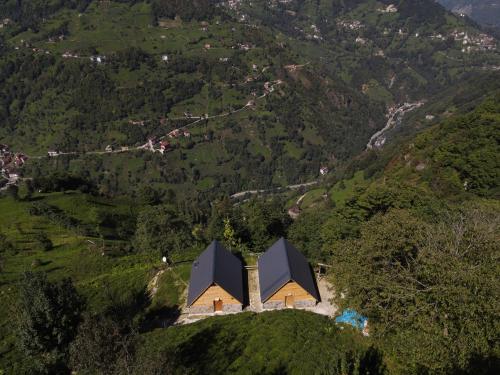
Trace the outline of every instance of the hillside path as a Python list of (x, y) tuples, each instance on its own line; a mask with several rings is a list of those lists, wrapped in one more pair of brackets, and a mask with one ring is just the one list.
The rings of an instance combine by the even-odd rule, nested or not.
[(299, 188), (312, 186), (317, 184), (319, 183), (318, 179), (310, 182), (298, 184), (288, 185), (284, 187), (280, 187), (272, 189), (249, 190), (235, 193), (230, 196), (231, 199), (235, 199), (243, 197), (247, 195), (254, 195), (262, 193), (278, 191), (289, 189), (294, 190)]

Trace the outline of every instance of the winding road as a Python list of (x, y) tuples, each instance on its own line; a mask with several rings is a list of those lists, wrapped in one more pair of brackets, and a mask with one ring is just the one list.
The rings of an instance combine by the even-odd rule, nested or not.
[(243, 191), (235, 193), (230, 196), (231, 199), (235, 199), (243, 197), (247, 195), (254, 195), (263, 193), (272, 192), (291, 189), (290, 190), (300, 189), (299, 188), (312, 186), (317, 184), (320, 182), (317, 180), (309, 182), (300, 184), (289, 185), (284, 187), (280, 187), (271, 189), (251, 190)]

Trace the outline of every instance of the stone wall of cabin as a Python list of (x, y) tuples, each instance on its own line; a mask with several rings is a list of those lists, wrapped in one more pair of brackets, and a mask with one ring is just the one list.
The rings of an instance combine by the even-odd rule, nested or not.
[(280, 309), (286, 308), (285, 307), (285, 302), (283, 301), (271, 301), (267, 300), (263, 305), (263, 309), (269, 310)]
[(223, 312), (234, 313), (243, 311), (242, 310), (242, 304), (223, 304)]
[(294, 306), (296, 308), (308, 308), (316, 306), (316, 300), (298, 300), (300, 301), (295, 301)]
[(294, 302), (294, 308), (303, 308), (314, 307), (317, 302), (315, 298), (306, 291), (299, 285), (293, 281), (286, 284), (273, 295), (263, 304), (263, 308), (267, 310), (280, 309), (285, 308), (285, 298), (288, 296), (293, 296)]
[(214, 301), (219, 299), (222, 300), (222, 312), (225, 313), (241, 312), (243, 307), (241, 303), (220, 287), (216, 285), (213, 285), (206, 290), (191, 306), (189, 309), (189, 314), (214, 314)]
[(202, 305), (192, 305), (189, 309), (189, 313), (192, 314), (201, 314), (205, 315), (206, 314), (210, 314), (214, 313), (214, 308), (212, 304), (212, 306)]

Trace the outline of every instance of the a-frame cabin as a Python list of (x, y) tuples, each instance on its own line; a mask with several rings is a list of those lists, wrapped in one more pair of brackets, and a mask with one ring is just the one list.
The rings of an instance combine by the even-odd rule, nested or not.
[(302, 308), (315, 306), (320, 300), (319, 294), (313, 273), (307, 260), (296, 248), (283, 238), (281, 238), (275, 243), (259, 258), (258, 263), (259, 281), (261, 301), (264, 309), (297, 308)]
[(191, 314), (206, 314), (218, 312), (237, 312), (242, 310), (244, 300), (243, 279), (243, 266), (241, 260), (224, 248), (219, 242), (214, 240), (194, 262), (192, 266), (188, 292), (187, 305)]

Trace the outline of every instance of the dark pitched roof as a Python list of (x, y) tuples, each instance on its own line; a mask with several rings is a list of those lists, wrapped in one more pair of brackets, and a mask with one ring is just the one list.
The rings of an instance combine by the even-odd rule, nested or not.
[(310, 294), (318, 301), (320, 300), (319, 294), (308, 261), (296, 248), (283, 238), (281, 238), (270, 247), (258, 260), (259, 281), (260, 287), (261, 301), (264, 302), (268, 299), (289, 281), (294, 281)]
[(201, 254), (193, 263), (192, 267), (188, 293), (187, 305), (191, 306), (208, 288), (214, 284), (218, 285), (243, 304), (244, 293), (243, 295), (243, 268), (241, 260), (224, 248), (218, 241), (214, 240)]

